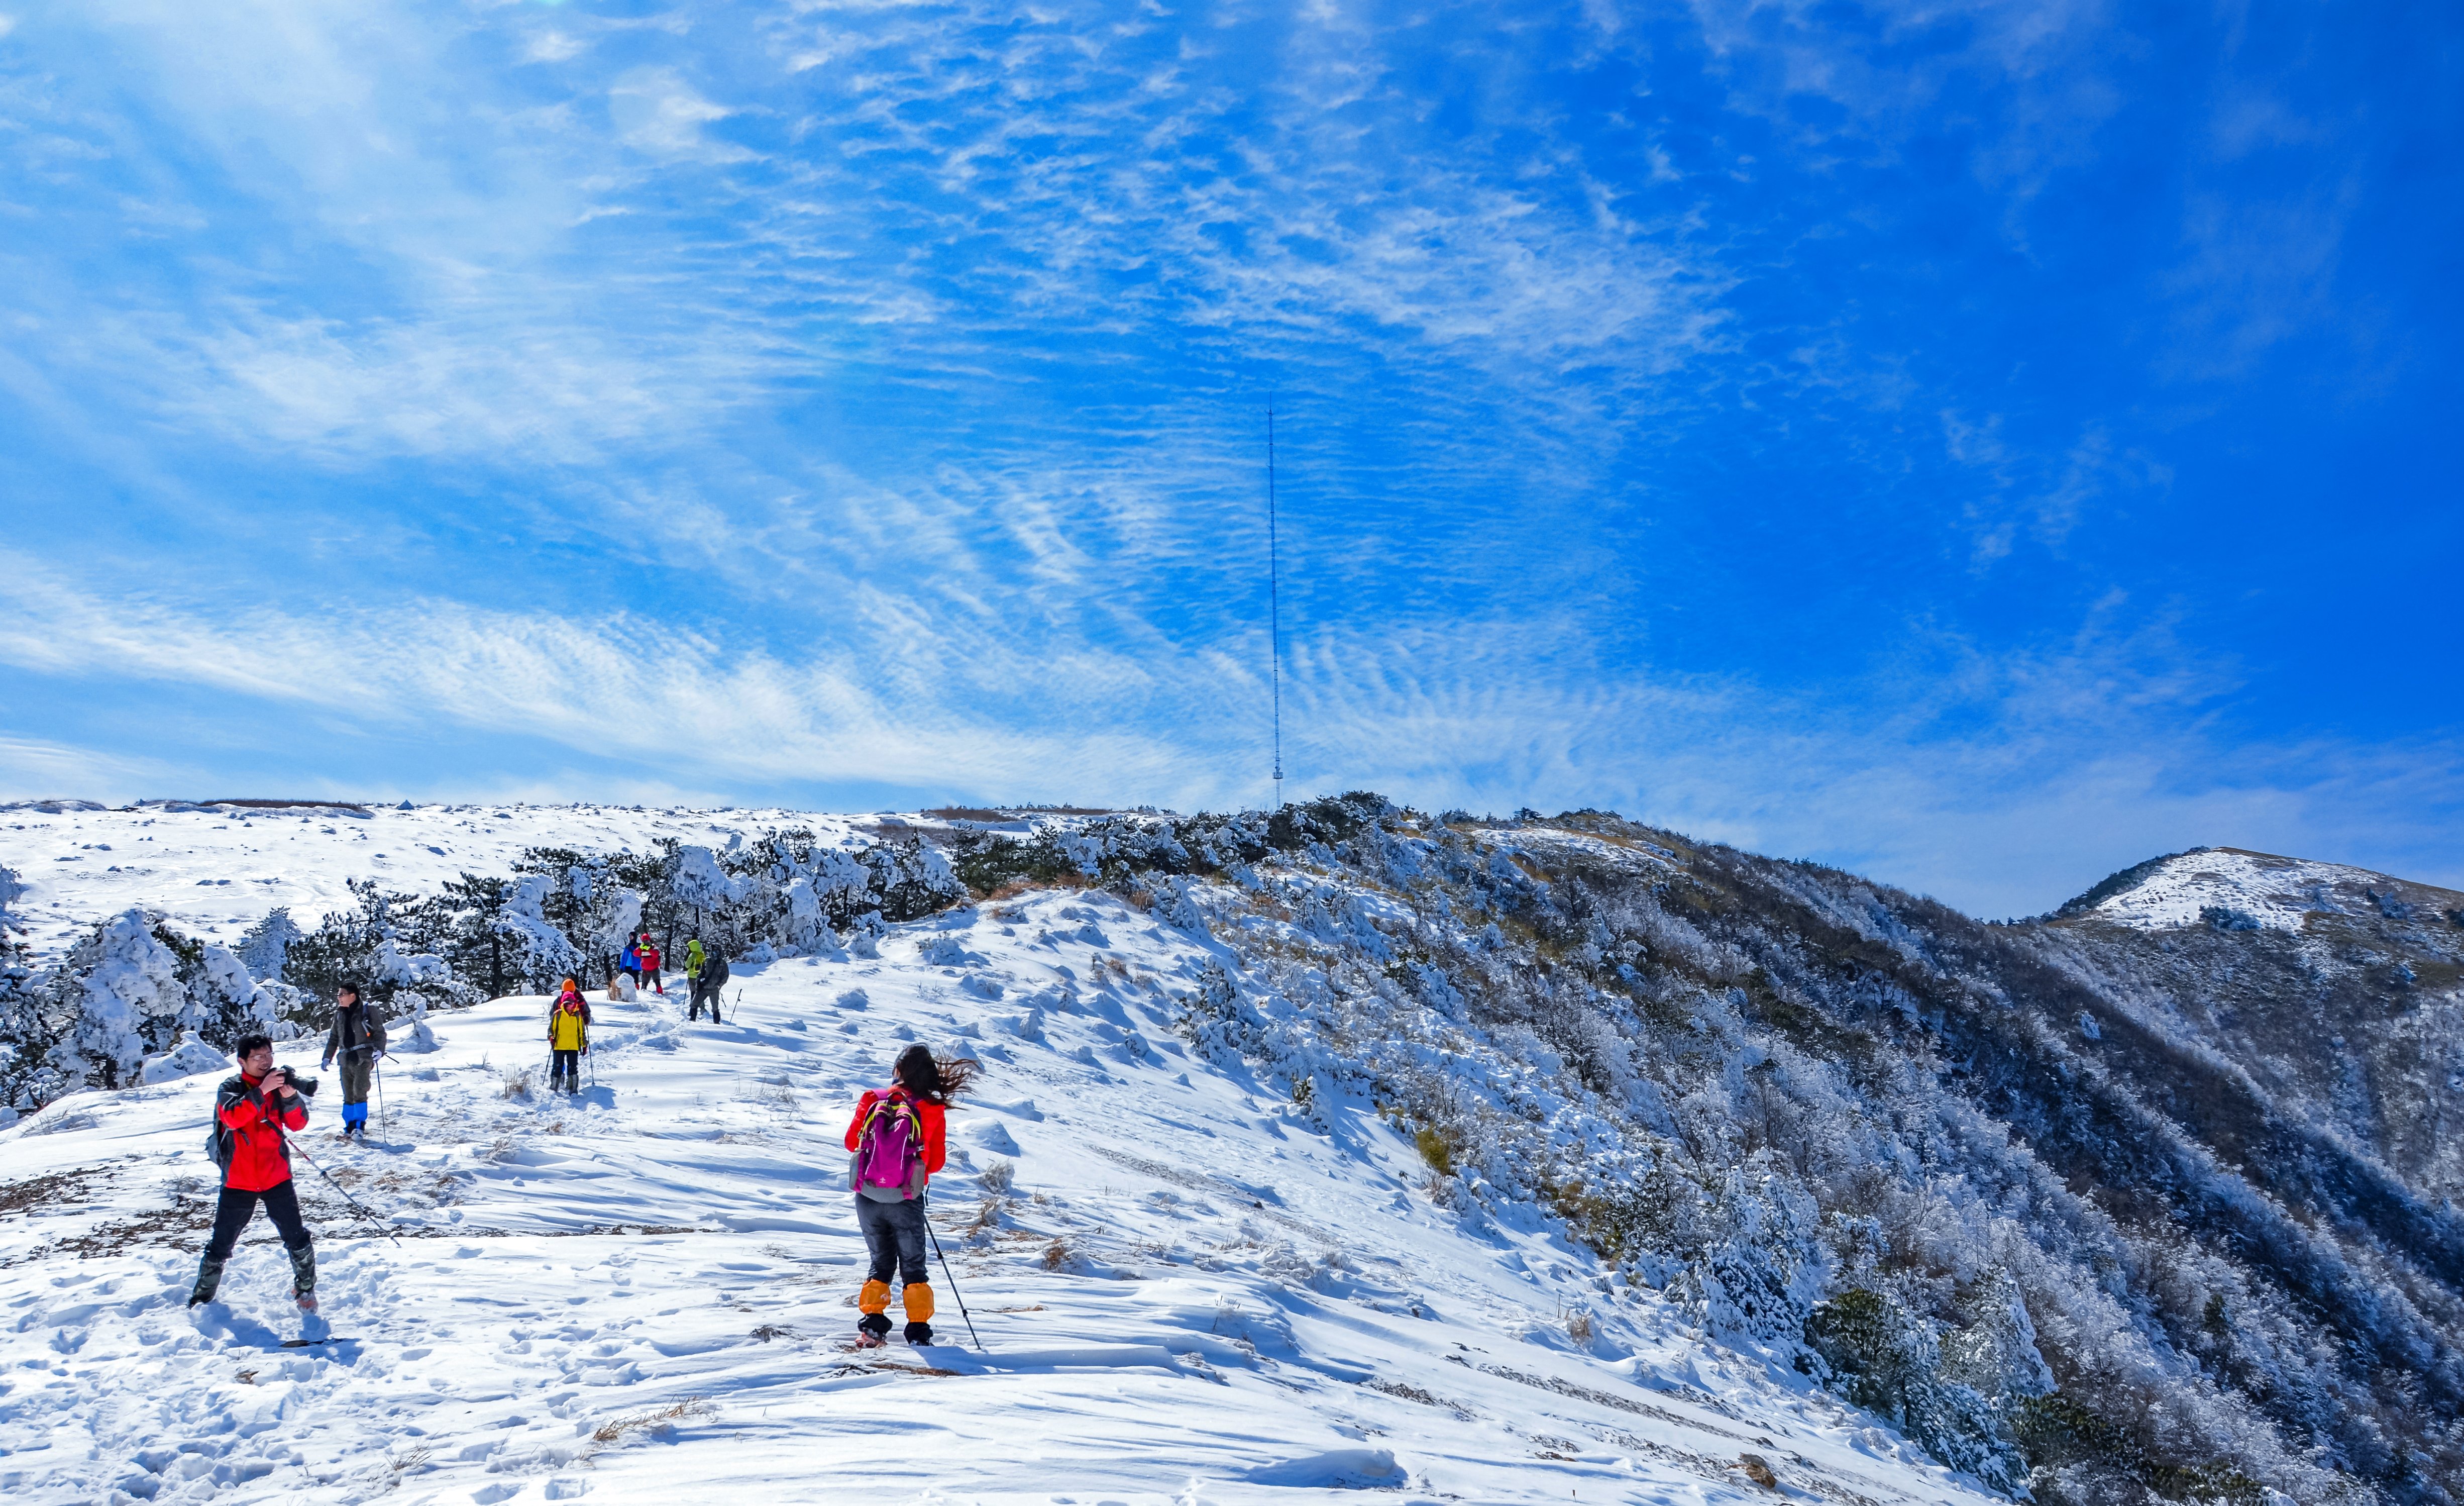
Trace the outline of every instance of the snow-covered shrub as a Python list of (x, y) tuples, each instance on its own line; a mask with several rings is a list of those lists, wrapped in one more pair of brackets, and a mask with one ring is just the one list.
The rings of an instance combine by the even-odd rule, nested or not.
[(1155, 914), (1168, 924), (1197, 937), (1204, 938), (1209, 935), (1207, 918), (1196, 898), (1197, 884), (1187, 878), (1168, 875), (1155, 885)]
[(941, 853), (914, 839), (897, 842), (886, 842), (865, 850), (861, 859), (870, 874), (869, 893), (879, 913), (892, 923), (918, 919), (949, 907), (964, 896), (964, 889)]

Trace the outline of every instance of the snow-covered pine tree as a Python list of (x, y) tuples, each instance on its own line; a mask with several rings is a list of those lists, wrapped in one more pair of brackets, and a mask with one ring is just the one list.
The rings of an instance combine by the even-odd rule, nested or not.
[(288, 906), (274, 908), (243, 934), (234, 951), (252, 977), (261, 981), (283, 982), (288, 949), (305, 934), (292, 918)]
[(194, 1024), (188, 992), (180, 978), (182, 959), (143, 911), (133, 908), (103, 922), (77, 943), (51, 981), (59, 1026), (49, 1053), (49, 1065), (56, 1072), (63, 1090), (73, 1086), (119, 1087), (134, 1080), (143, 1056), (173, 1045), (181, 1030)]
[(547, 907), (558, 889), (550, 875), (533, 872), (512, 886), (491, 922), (507, 959), (509, 980), (518, 979), (525, 992), (548, 991), (563, 976), (585, 979), (589, 971), (583, 952), (547, 918)]

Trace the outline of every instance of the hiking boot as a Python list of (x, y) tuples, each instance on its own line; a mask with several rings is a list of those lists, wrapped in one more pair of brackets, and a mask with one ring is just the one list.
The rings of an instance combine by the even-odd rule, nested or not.
[(875, 1313), (865, 1316), (857, 1325), (861, 1333), (877, 1342), (881, 1340), (890, 1330), (891, 1322), (885, 1314)]
[(315, 1292), (317, 1276), (313, 1245), (304, 1245), (289, 1251), (294, 1273), (293, 1296), (302, 1311), (314, 1313), (318, 1306)]
[(202, 1261), (187, 1305), (192, 1307), (213, 1301), (226, 1265), (226, 1261), (206, 1257)]
[(929, 1322), (919, 1321), (910, 1321), (904, 1327), (904, 1337), (911, 1345), (931, 1345), (934, 1341), (934, 1332)]

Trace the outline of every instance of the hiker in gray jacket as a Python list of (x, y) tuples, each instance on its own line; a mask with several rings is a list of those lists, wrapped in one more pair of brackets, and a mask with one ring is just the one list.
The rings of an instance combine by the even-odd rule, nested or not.
[(322, 1064), (328, 1068), (341, 1059), (343, 1096), (341, 1139), (357, 1136), (364, 1144), (364, 1126), (368, 1112), (367, 1102), (376, 1056), (386, 1049), (385, 1030), (365, 1003), (357, 983), (344, 983), (338, 987), (336, 1017), (323, 1051)]

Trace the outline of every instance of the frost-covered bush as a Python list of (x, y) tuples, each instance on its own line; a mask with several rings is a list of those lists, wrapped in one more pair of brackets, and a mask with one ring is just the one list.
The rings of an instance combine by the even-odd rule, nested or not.
[(1938, 1325), (1912, 1313), (1889, 1293), (1852, 1287), (1822, 1303), (1807, 1316), (1803, 1335), (1821, 1362), (1816, 1367), (1845, 1397), (1890, 1419), (1944, 1463), (1973, 1474), (1999, 1492), (2013, 1493), (2026, 1485), (2027, 1466), (1992, 1396), (1947, 1367)]
[(1825, 1284), (1831, 1258), (1815, 1237), (1817, 1218), (1813, 1199), (1786, 1178), (1759, 1166), (1732, 1166), (1704, 1218), (1706, 1239), (1672, 1290), (1713, 1336), (1730, 1343), (1770, 1347), (1793, 1354)]

